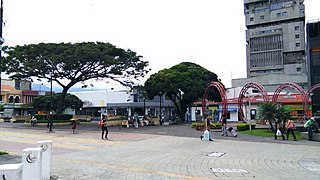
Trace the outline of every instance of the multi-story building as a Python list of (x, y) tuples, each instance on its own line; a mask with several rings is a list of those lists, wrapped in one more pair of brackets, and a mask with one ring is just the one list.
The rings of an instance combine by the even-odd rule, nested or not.
[[(316, 20), (307, 22), (307, 28), (306, 26), (307, 32), (307, 50), (308, 54), (307, 59), (309, 71), (309, 85), (310, 87), (314, 85), (315, 84), (320, 83), (320, 19)], [(320, 116), (320, 94), (319, 90), (316, 90), (313, 95), (312, 98), (312, 114), (315, 116)]]
[(242, 86), (247, 82), (254, 81), (260, 82), (269, 91), (274, 91), (278, 85), (287, 82), (294, 82), (300, 85), (303, 89), (308, 89), (307, 80), (307, 74), (305, 52), (305, 11), (304, 0), (244, 0), (245, 23), (247, 28), (246, 32), (247, 52), (247, 79), (237, 79), (232, 81), (233, 87)]

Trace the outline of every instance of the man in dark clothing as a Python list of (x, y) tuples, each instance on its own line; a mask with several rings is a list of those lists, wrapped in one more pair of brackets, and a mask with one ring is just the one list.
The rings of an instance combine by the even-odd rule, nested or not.
[[(106, 117), (104, 114), (102, 117), (102, 121), (101, 119), (102, 122), (101, 125), (102, 135), (102, 139), (104, 139), (104, 136), (106, 140), (107, 139), (109, 138), (107, 138), (108, 134), (108, 130), (107, 126)], [(104, 135), (105, 132), (105, 136)]]

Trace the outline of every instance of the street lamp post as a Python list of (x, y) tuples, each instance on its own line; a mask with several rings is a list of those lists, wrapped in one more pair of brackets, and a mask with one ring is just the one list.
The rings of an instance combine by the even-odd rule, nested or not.
[(159, 111), (160, 122), (160, 125), (162, 125), (162, 92), (160, 92), (160, 105), (159, 109), (160, 113)]
[[(1, 40), (0, 45), (0, 47), (2, 47), (3, 39), (2, 35), (3, 21), (3, 0), (1, 0), (0, 5), (0, 42)], [(1, 88), (1, 67), (2, 69), (1, 62), (2, 59), (1, 54), (1, 49), (0, 51), (0, 101), (2, 101)]]
[(53, 94), (52, 87), (52, 73), (51, 71), (50, 78), (50, 106), (49, 113), (50, 111), (49, 118), (49, 132), (54, 132), (52, 131), (53, 125), (53, 118), (52, 120), (53, 116), (52, 110), (53, 108), (53, 96), (52, 92)]
[(145, 100), (147, 99), (143, 98), (144, 106), (143, 111), (144, 109), (144, 115), (146, 115), (146, 109)]

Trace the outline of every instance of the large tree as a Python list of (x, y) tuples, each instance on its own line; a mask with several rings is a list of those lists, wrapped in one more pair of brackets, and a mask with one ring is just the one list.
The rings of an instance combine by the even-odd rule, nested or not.
[[(56, 103), (52, 103), (52, 102), (56, 102), (60, 99), (62, 94), (60, 93), (55, 93), (51, 95), (39, 96), (33, 99), (32, 106), (34, 109), (39, 110), (45, 110), (50, 109), (51, 105), (53, 109), (57, 109), (58, 104)], [(65, 98), (64, 102), (62, 106), (62, 110), (64, 110), (67, 108), (78, 109), (82, 108), (83, 104), (83, 102), (76, 96), (72, 94), (68, 93), (67, 93), (65, 97)], [(52, 101), (51, 100), (52, 97)]]
[[(144, 88), (147, 93), (149, 98), (159, 95), (163, 94), (172, 101), (177, 110), (178, 115), (179, 119), (183, 120), (187, 109), (193, 102), (199, 100), (203, 97), (204, 91), (208, 83), (212, 81), (218, 81), (216, 73), (211, 72), (204, 68), (196, 64), (188, 62), (183, 62), (168, 69), (164, 69), (155, 74), (151, 75), (145, 83)], [(220, 95), (215, 91), (214, 95), (212, 100), (216, 100), (219, 101)]]
[(5, 57), (2, 63), (2, 71), (10, 75), (11, 78), (16, 79), (24, 79), (34, 77), (40, 79), (45, 79), (56, 82), (63, 88), (62, 93), (57, 105), (56, 113), (62, 113), (63, 102), (69, 89), (76, 84), (81, 82), (83, 83), (90, 79), (94, 79), (98, 80), (105, 79), (116, 81), (126, 86), (132, 86), (139, 77), (144, 77), (148, 70), (147, 71), (148, 62), (141, 60), (142, 56), (137, 55), (134, 51), (118, 48), (109, 43), (95, 42), (85, 42), (81, 43), (47, 43), (33, 44), (21, 46), (9, 47), (4, 47)]

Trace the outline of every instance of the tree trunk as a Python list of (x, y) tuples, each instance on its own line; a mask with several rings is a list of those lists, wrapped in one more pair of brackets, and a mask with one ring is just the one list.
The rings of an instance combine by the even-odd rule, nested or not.
[(269, 124), (271, 128), (271, 129), (273, 133), (275, 129), (274, 129), (271, 119), (267, 120), (269, 121)]
[(64, 101), (69, 88), (65, 87), (64, 87), (60, 97), (56, 111), (56, 114), (62, 114)]

